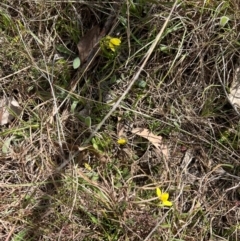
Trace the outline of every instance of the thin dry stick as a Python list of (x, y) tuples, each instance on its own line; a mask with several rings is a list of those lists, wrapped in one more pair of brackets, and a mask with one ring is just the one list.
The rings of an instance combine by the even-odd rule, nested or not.
[(30, 65), (26, 67), (24, 67), (24, 68), (17, 71), (13, 73), (6, 76), (0, 78), (0, 82), (1, 81), (5, 79), (9, 78), (17, 74), (19, 74), (19, 73), (28, 69), (33, 66)]
[(153, 234), (158, 228), (167, 216), (171, 209), (169, 211), (164, 214), (164, 215), (152, 230), (148, 235), (143, 241), (148, 241), (151, 237)]
[[(88, 144), (105, 122), (112, 114), (116, 109), (128, 93), (136, 81), (139, 77), (139, 76), (146, 64), (157, 44), (162, 36), (163, 33), (165, 29), (176, 6), (178, 0), (175, 0), (174, 4), (171, 10), (160, 31), (153, 42), (148, 51), (145, 55), (144, 58), (144, 60), (137, 73), (133, 76), (130, 84), (123, 94), (113, 106), (112, 108), (104, 118), (97, 126), (85, 143)], [(69, 158), (60, 165), (56, 170), (57, 172), (64, 168), (75, 156), (77, 156), (80, 151), (78, 151), (72, 155), (71, 152)]]
[(11, 237), (14, 232), (15, 228), (15, 226), (13, 226), (10, 231), (6, 239), (5, 240), (5, 241), (9, 241)]

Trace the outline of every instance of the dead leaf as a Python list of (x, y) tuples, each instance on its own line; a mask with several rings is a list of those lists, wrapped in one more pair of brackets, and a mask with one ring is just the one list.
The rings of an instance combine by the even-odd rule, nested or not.
[(14, 119), (14, 117), (19, 115), (20, 114), (22, 109), (21, 108), (17, 101), (16, 101), (14, 97), (3, 97), (0, 101), (0, 125), (3, 125), (7, 124)]
[(229, 100), (233, 106), (239, 107), (240, 109), (240, 67), (236, 69), (236, 70), (232, 84), (230, 88)]
[(136, 128), (132, 130), (132, 133), (142, 137), (148, 140), (159, 150), (160, 150), (163, 155), (167, 160), (169, 155), (169, 151), (167, 145), (163, 144), (162, 137), (154, 134), (147, 129), (141, 128)]
[[(82, 37), (77, 46), (78, 48), (79, 53), (79, 57), (81, 61), (81, 65), (82, 64), (87, 61), (90, 57), (94, 56), (98, 49), (100, 40), (108, 33), (116, 20), (116, 16), (115, 12), (120, 6), (120, 5), (116, 3), (115, 7), (114, 5), (115, 11), (113, 8), (113, 11), (108, 18), (104, 24), (100, 24), (96, 25), (91, 29)], [(99, 26), (101, 25), (102, 27)]]
[(94, 49), (95, 48), (98, 46), (100, 40), (103, 36), (101, 32), (100, 27), (101, 26), (97, 25), (95, 26), (85, 34), (79, 42), (77, 46), (78, 47), (79, 55), (82, 64), (83, 63), (88, 60), (88, 58)]
[(193, 151), (190, 149), (189, 149), (186, 151), (181, 164), (182, 169), (186, 172), (187, 169), (189, 165), (192, 161), (194, 157), (193, 155)]

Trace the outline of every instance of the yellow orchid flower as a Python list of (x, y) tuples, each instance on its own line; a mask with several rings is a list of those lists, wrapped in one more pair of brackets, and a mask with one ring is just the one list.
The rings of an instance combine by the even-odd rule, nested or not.
[(156, 188), (156, 193), (158, 197), (162, 203), (163, 206), (171, 207), (173, 205), (171, 201), (168, 201), (169, 195), (168, 193), (161, 193), (163, 192), (159, 189), (161, 188)]

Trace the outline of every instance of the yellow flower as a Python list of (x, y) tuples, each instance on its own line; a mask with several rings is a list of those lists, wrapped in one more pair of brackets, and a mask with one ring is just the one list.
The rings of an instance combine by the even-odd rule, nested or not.
[(106, 36), (105, 37), (101, 39), (100, 44), (101, 49), (106, 56), (108, 57), (112, 57), (114, 56), (112, 52), (116, 52), (117, 49), (121, 43), (121, 39), (119, 38), (115, 38), (108, 35)]
[(127, 139), (125, 138), (119, 138), (117, 142), (118, 142), (119, 145), (125, 145), (127, 143)]
[(162, 193), (160, 189), (158, 188), (156, 188), (156, 193), (158, 197), (162, 203), (163, 206), (166, 206), (171, 207), (173, 205), (171, 201), (168, 201), (169, 195), (168, 193)]
[(109, 47), (114, 53), (116, 48), (116, 47), (120, 45), (121, 43), (121, 39), (117, 38), (111, 38), (109, 41)]
[(92, 169), (91, 166), (87, 163), (84, 163), (85, 168), (89, 171), (93, 170)]
[(108, 46), (114, 53), (116, 49), (121, 43), (121, 40), (118, 38), (113, 38), (109, 36), (107, 36), (106, 39), (110, 39), (109, 40)]

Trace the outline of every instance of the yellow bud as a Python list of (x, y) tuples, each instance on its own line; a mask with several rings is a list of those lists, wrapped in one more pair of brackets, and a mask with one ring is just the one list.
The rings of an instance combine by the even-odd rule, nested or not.
[(117, 139), (119, 140), (117, 141), (119, 145), (125, 145), (127, 143), (127, 139), (125, 138), (119, 138), (121, 139)]

